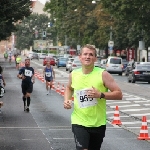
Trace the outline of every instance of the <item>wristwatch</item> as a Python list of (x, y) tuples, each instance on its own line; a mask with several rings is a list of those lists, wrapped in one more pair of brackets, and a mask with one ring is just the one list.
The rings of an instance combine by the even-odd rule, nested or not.
[(100, 98), (101, 100), (101, 98), (105, 98), (105, 94), (103, 93), (101, 93)]

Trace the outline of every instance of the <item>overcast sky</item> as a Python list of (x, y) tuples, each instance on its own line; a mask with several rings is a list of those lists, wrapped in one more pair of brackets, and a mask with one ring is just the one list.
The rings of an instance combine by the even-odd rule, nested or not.
[(44, 3), (48, 0), (37, 0), (39, 1), (43, 4), (46, 4)]

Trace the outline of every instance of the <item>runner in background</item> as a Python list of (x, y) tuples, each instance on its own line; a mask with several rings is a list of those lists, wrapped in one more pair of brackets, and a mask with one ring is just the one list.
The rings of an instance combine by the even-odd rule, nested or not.
[[(53, 79), (55, 79), (55, 72), (51, 65), (50, 64), (50, 60), (47, 60), (47, 62), (46, 66), (43, 71), (43, 78), (45, 76), (46, 84), (47, 96), (50, 92), (51, 94), (51, 91)], [(49, 87), (50, 85), (50, 89)]]
[(11, 66), (12, 57), (12, 53), (10, 51), (8, 55), (9, 59), (9, 63)]
[(5, 61), (7, 61), (8, 57), (8, 53), (6, 51), (4, 54)]
[(15, 60), (16, 64), (16, 68), (18, 71), (20, 66), (21, 60), (21, 58), (19, 54), (18, 54)]
[[(0, 98), (2, 98), (4, 96), (5, 90), (4, 88), (6, 85), (3, 74), (3, 70), (1, 66), (0, 67)], [(1, 100), (0, 103), (0, 109), (3, 105), (3, 102)]]
[(23, 96), (22, 98), (24, 103), (24, 111), (30, 112), (29, 111), (30, 109), (29, 108), (31, 99), (30, 97), (33, 90), (33, 84), (35, 83), (34, 70), (31, 66), (30, 68), (30, 59), (28, 58), (26, 59), (25, 60), (25, 67), (22, 67), (19, 71), (18, 75), (16, 76), (20, 79), (22, 79), (22, 83), (21, 85)]

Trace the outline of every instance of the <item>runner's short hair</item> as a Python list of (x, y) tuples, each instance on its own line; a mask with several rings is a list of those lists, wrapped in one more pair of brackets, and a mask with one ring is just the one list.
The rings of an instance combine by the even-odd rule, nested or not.
[(30, 58), (26, 58), (25, 61), (28, 60), (30, 61)]
[(95, 56), (97, 56), (97, 52), (95, 46), (96, 45), (94, 45), (87, 44), (83, 46), (80, 51), (80, 56), (82, 54), (83, 48), (89, 48), (89, 49), (94, 51), (95, 52)]

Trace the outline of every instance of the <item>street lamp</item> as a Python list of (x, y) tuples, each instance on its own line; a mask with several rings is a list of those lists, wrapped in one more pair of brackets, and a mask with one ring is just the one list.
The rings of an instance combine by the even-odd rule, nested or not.
[(99, 0), (93, 0), (92, 3), (92, 4), (96, 4), (97, 1), (101, 1)]

